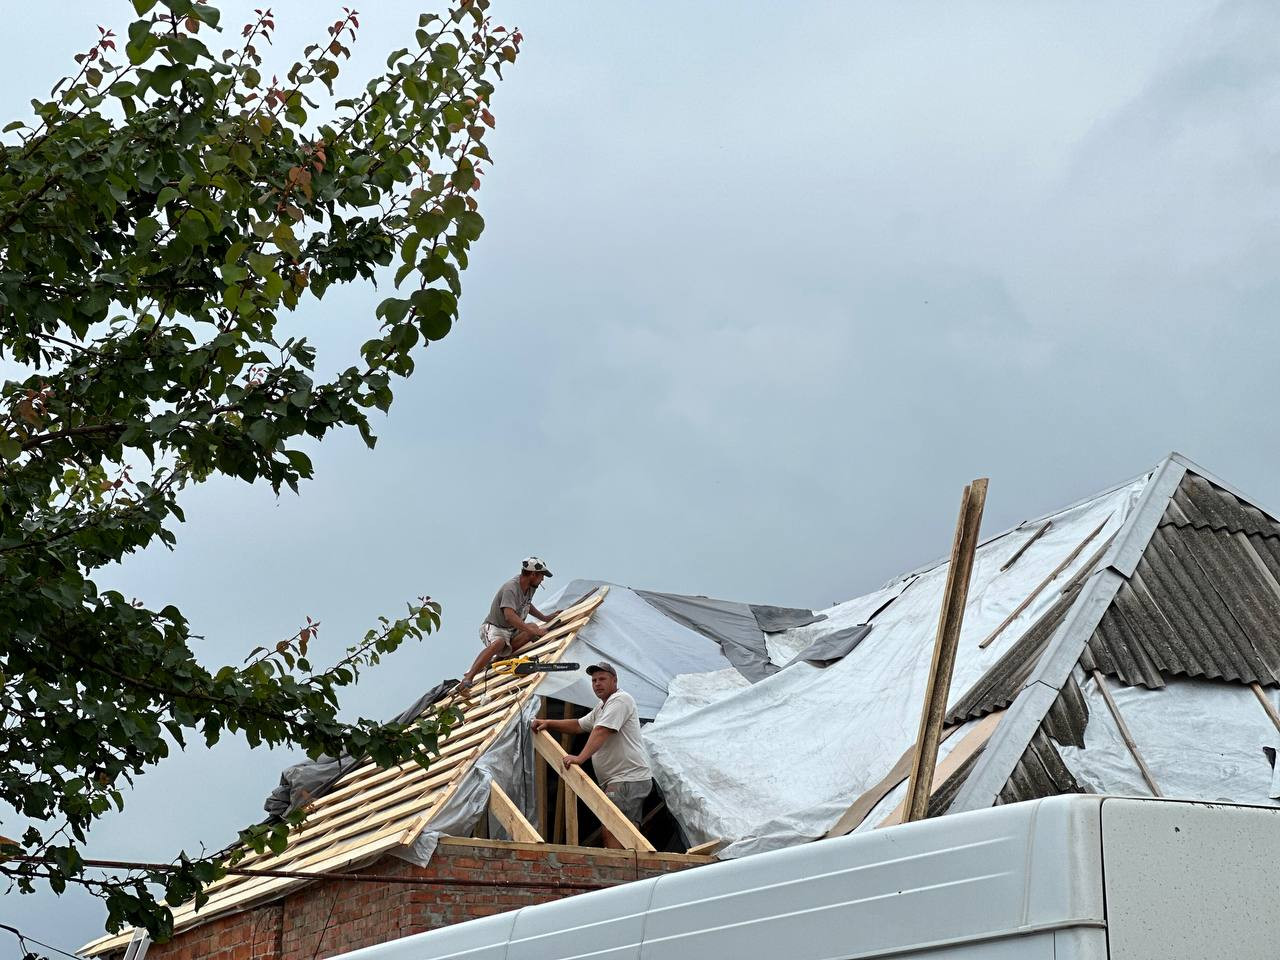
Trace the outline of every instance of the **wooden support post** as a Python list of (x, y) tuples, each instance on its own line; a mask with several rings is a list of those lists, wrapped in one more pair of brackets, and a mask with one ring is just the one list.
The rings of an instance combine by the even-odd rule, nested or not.
[(512, 840), (521, 842), (540, 843), (544, 842), (542, 836), (524, 816), (521, 811), (495, 780), (491, 784), (489, 809), (502, 825)]
[(545, 731), (541, 731), (534, 735), (534, 747), (541, 757), (555, 770), (560, 773), (561, 779), (569, 788), (568, 799), (575, 804), (579, 797), (603, 825), (625, 848), (645, 852), (654, 852), (654, 847), (613, 803), (593, 780), (577, 764), (564, 768), (562, 760), (566, 753), (552, 736)]
[[(537, 831), (542, 836), (547, 836), (548, 808), (546, 770), (544, 765), (535, 761), (534, 767), (535, 811), (535, 818), (537, 822)], [(547, 714), (547, 699), (542, 697), (537, 717), (546, 719)]]
[(1140, 753), (1132, 735), (1118, 708), (1108, 688), (1103, 674), (1095, 669), (1092, 673), (1093, 678), (1101, 693), (1128, 749), (1136, 763), (1144, 780), (1154, 796), (1158, 798), (1163, 796), (1151, 772)]
[(920, 820), (926, 816), (947, 702), (988, 485), (987, 478), (978, 478), (964, 488), (952, 549), (934, 649), (922, 710), (918, 737), (910, 773), (904, 822)]

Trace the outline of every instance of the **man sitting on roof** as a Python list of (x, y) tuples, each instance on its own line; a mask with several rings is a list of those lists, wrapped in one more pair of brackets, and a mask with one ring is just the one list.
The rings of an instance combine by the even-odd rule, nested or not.
[[(559, 733), (591, 732), (586, 744), (579, 754), (565, 756), (562, 761), (565, 766), (580, 765), (590, 758), (603, 791), (620, 811), (639, 828), (644, 801), (652, 789), (652, 775), (646, 750), (641, 738), (637, 706), (632, 695), (619, 690), (616, 669), (606, 661), (586, 667), (594, 693), (601, 701), (581, 719), (534, 719), (532, 725), (534, 732), (549, 730)], [(621, 848), (622, 844), (606, 828), (602, 834), (606, 847)]]
[(488, 615), (480, 626), (480, 637), (483, 649), (460, 682), (460, 687), (469, 687), (477, 676), (499, 655), (503, 658), (510, 657), (537, 638), (547, 634), (547, 628), (524, 619), (529, 613), (546, 624), (558, 614), (542, 614), (532, 603), (533, 594), (545, 578), (553, 576), (546, 564), (539, 557), (529, 557), (522, 561), (520, 574), (503, 584), (496, 593)]

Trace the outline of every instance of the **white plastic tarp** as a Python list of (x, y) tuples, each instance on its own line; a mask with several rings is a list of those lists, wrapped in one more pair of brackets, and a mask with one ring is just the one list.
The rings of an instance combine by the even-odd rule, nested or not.
[[(1139, 751), (1163, 795), (1170, 798), (1222, 801), (1273, 806), (1273, 765), (1266, 748), (1280, 748), (1280, 735), (1249, 686), (1217, 681), (1169, 678), (1165, 689), (1153, 690), (1123, 686), (1110, 679), (1108, 687)], [(1093, 679), (1081, 685), (1091, 717), (1085, 731), (1085, 748), (1059, 746), (1059, 753), (1080, 784), (1093, 791), (1143, 796), (1151, 795)], [(1266, 691), (1275, 704), (1277, 691)]]
[[(731, 667), (715, 641), (668, 618), (656, 608), (627, 587), (611, 585), (607, 596), (561, 657), (562, 661), (582, 663), (583, 667), (605, 659), (617, 668), (620, 688), (634, 696), (641, 718), (654, 718), (667, 698), (669, 682), (676, 675), (720, 670)], [(540, 694), (591, 707), (597, 703), (586, 673), (552, 673), (545, 676), (539, 687)], [(596, 581), (574, 580), (561, 591), (546, 601), (546, 610), (574, 601), (600, 584)]]
[[(942, 563), (909, 582), (827, 610), (828, 620), (770, 637), (771, 657), (790, 659), (827, 631), (857, 623), (891, 600), (874, 618), (872, 632), (848, 657), (824, 669), (799, 662), (760, 682), (688, 712), (659, 713), (655, 723), (645, 728), (645, 737), (666, 802), (693, 843), (719, 838), (734, 841), (721, 855), (736, 856), (785, 846), (822, 835), (845, 808), (886, 774), (915, 738), (947, 569)], [(951, 691), (951, 703), (957, 702), (1055, 600), (1060, 589), (1124, 522), (1145, 483), (1145, 479), (1052, 516), (1053, 524), (1006, 572), (998, 568), (1039, 529), (1030, 524), (982, 545), (977, 553)], [(980, 650), (978, 643), (1017, 608), (1100, 524), (1103, 528), (1048, 589), (1041, 591), (989, 647)]]

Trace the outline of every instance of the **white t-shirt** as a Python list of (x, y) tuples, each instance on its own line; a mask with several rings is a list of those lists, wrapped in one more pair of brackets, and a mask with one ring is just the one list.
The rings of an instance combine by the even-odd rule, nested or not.
[(646, 751), (642, 742), (636, 703), (631, 695), (620, 690), (614, 692), (606, 702), (599, 704), (579, 720), (580, 729), (587, 733), (598, 724), (614, 731), (591, 757), (598, 780), (602, 786), (617, 782), (631, 782), (649, 780), (652, 776)]

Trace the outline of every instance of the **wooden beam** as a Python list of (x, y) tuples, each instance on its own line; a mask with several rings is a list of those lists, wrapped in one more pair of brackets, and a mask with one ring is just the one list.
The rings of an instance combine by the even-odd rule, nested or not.
[(1088, 534), (1083, 541), (1076, 546), (1032, 591), (995, 629), (978, 644), (979, 648), (987, 648), (1003, 631), (1012, 622), (1059, 576), (1074, 562), (1089, 543), (1093, 541), (1111, 519), (1111, 514)]
[(541, 757), (557, 772), (570, 791), (567, 798), (572, 806), (575, 797), (580, 798), (603, 825), (625, 848), (652, 853), (655, 848), (578, 765), (564, 767), (561, 759), (567, 755), (553, 737), (544, 730), (534, 734), (534, 747)]
[(565, 803), (565, 844), (572, 846), (580, 845), (579, 822), (579, 812), (577, 798), (572, 790), (567, 789), (564, 795)]
[(490, 810), (507, 832), (510, 838), (515, 841), (538, 843), (544, 842), (542, 836), (526, 818), (518, 807), (496, 781), (491, 781)]
[(978, 478), (964, 488), (951, 554), (933, 654), (925, 694), (916, 746), (909, 777), (905, 820), (910, 821), (922, 820), (926, 815), (954, 665), (988, 485), (987, 478)]
[(721, 838), (717, 838), (692, 846), (686, 852), (686, 854), (693, 855), (711, 855), (726, 844), (725, 840)]
[[(546, 768), (542, 763), (535, 763), (534, 778), (536, 800), (535, 805), (538, 833), (543, 836), (547, 836), (548, 810)], [(538, 717), (543, 719), (547, 718), (547, 698), (543, 696), (538, 713)]]
[(1109, 690), (1102, 672), (1094, 669), (1092, 675), (1103, 697), (1125, 743), (1130, 753), (1140, 770), (1141, 775), (1154, 796), (1158, 798), (1163, 796), (1151, 772), (1140, 753), (1134, 740)]
[[(985, 716), (968, 732), (936, 768), (932, 782), (939, 788), (978, 750), (985, 746), (994, 732), (1005, 711), (999, 710)], [(899, 804), (877, 827), (891, 826), (902, 822), (906, 807), (906, 798)]]
[(1005, 572), (1036, 542), (1052, 527), (1052, 520), (1048, 520), (1037, 529), (1033, 536), (1023, 543), (1007, 561), (999, 567), (999, 572)]

